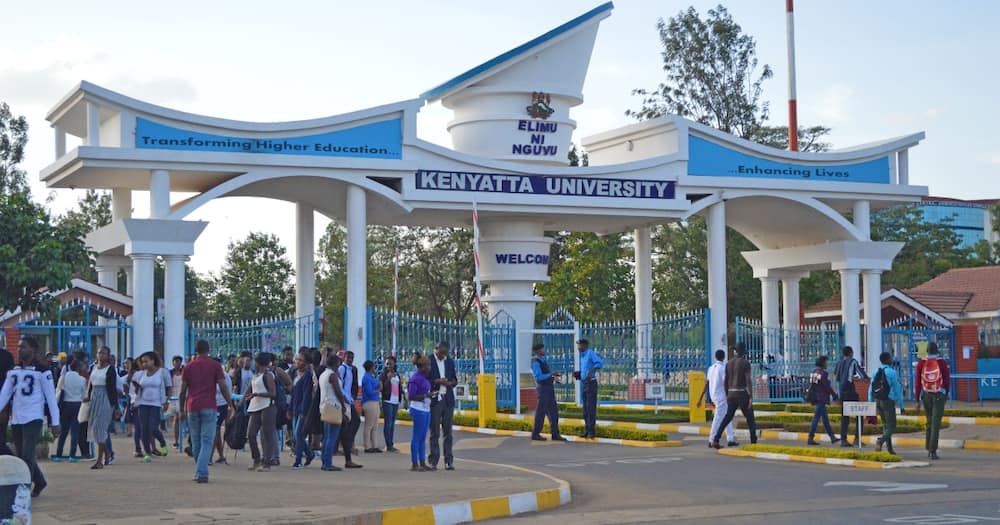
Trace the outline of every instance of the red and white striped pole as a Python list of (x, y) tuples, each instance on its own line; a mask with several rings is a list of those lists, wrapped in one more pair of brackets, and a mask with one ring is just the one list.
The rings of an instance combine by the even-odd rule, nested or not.
[(788, 142), (790, 151), (798, 151), (798, 144), (797, 107), (795, 58), (794, 43), (794, 13), (793, 0), (786, 0), (786, 18), (788, 67), (789, 113), (789, 127), (788, 125), (789, 138)]
[(398, 316), (398, 299), (399, 277), (399, 253), (397, 249), (394, 255), (394, 267), (393, 280), (394, 284), (393, 297), (393, 313), (392, 336), (391, 356), (396, 357), (397, 353)]
[(476, 201), (473, 201), (472, 211), (473, 221), (474, 244), (475, 288), (477, 331), (478, 344), (479, 372), (481, 374), (485, 373), (484, 360), (483, 329), (482, 311), (480, 262), (478, 210)]

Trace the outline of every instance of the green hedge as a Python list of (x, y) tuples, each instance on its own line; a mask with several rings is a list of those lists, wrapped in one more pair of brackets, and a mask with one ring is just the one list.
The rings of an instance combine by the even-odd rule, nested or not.
[[(662, 410), (657, 414), (652, 412), (633, 410), (625, 412), (613, 411), (598, 407), (598, 418), (616, 421), (655, 424), (686, 423), (689, 421), (689, 416), (687, 411), (672, 411)], [(574, 407), (569, 409), (560, 409), (560, 417), (582, 419), (583, 415), (580, 409)]]
[[(668, 441), (668, 434), (661, 432), (598, 426), (596, 430), (597, 437), (616, 439), (623, 439), (641, 441)], [(497, 419), (488, 422), (489, 427), (502, 430), (524, 431), (529, 432), (533, 430), (533, 425), (530, 421)], [(581, 426), (560, 424), (560, 432), (566, 435), (579, 435), (585, 429)], [(542, 433), (549, 433), (549, 428), (546, 423)]]
[(757, 452), (777, 453), (802, 456), (847, 459), (881, 462), (898, 462), (902, 461), (901, 457), (885, 452), (861, 452), (840, 448), (810, 447), (801, 447), (763, 444), (742, 445), (741, 450)]
[[(769, 420), (757, 421), (757, 428), (768, 429), (779, 429), (790, 432), (798, 432), (805, 433), (809, 431), (811, 420), (797, 422), (791, 421), (779, 421)], [(926, 424), (909, 421), (897, 420), (897, 424), (895, 433), (900, 434), (920, 432), (926, 431)], [(882, 435), (882, 424), (872, 425), (867, 423), (863, 428), (863, 435)], [(835, 424), (831, 417), (831, 424), (834, 428), (835, 432), (839, 432), (839, 417)], [(746, 429), (747, 425), (745, 421), (739, 421), (736, 428)], [(852, 433), (856, 425), (853, 420), (849, 426), (849, 433)], [(824, 433), (821, 422), (817, 428), (817, 433)], [(947, 428), (948, 425), (943, 424), (941, 428)]]

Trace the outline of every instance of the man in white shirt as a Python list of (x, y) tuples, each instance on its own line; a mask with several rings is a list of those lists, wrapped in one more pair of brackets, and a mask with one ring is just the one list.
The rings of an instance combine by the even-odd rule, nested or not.
[[(707, 380), (696, 407), (701, 408), (706, 392), (709, 393), (710, 399), (715, 406), (713, 420), (709, 437), (709, 447), (712, 448), (712, 437), (716, 435), (728, 409), (727, 395), (725, 385), (726, 352), (720, 349), (715, 352), (715, 361), (708, 370), (706, 376)], [(738, 446), (734, 433), (734, 426), (731, 421), (725, 428), (728, 441), (727, 445), (731, 447)]]
[(53, 423), (52, 430), (54, 436), (58, 434), (59, 411), (52, 372), (46, 367), (35, 369), (41, 357), (38, 353), (38, 343), (32, 338), (25, 336), (18, 345), (20, 365), (9, 372), (0, 392), (0, 411), (4, 410), (8, 405), (12, 406), (11, 424), (14, 444), (17, 454), (28, 466), (34, 486), (32, 492), (32, 497), (37, 497), (47, 485), (46, 481), (36, 461), (35, 452), (41, 434), (47, 406)]

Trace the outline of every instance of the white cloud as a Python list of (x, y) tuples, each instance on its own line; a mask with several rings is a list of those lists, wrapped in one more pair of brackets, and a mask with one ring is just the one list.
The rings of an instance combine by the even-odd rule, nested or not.
[(818, 117), (818, 121), (823, 122), (828, 125), (833, 125), (849, 121), (856, 112), (854, 110), (854, 100), (856, 92), (853, 87), (842, 83), (834, 83), (822, 90), (817, 98), (816, 108), (816, 113)]

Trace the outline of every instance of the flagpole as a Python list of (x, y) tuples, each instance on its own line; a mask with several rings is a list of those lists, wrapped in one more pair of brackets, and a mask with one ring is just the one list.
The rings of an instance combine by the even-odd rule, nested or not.
[(793, 0), (786, 0), (786, 23), (787, 45), (788, 69), (789, 76), (788, 83), (789, 99), (788, 103), (789, 107), (789, 111), (788, 142), (790, 151), (798, 151), (797, 99), (796, 86), (795, 54), (794, 47), (794, 11)]
[(478, 347), (479, 369), (479, 373), (483, 374), (485, 370), (484, 363), (483, 329), (481, 291), (481, 276), (480, 272), (479, 239), (478, 206), (474, 199), (472, 209), (474, 242), (475, 292)]
[(398, 299), (399, 277), (399, 253), (397, 249), (394, 255), (394, 266), (393, 281), (394, 285), (393, 294), (393, 310), (392, 333), (391, 355), (396, 358), (397, 352), (398, 316)]

